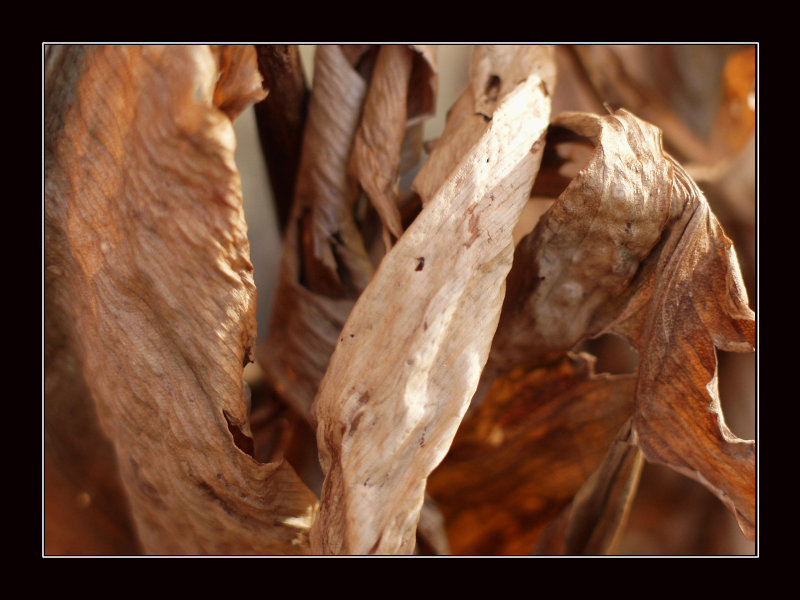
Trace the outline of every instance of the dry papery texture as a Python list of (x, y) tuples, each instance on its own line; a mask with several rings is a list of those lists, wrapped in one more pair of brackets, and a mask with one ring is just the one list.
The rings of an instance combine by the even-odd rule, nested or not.
[(259, 70), (263, 77), (263, 88), (269, 92), (267, 98), (255, 104), (255, 112), (261, 144), (269, 174), (279, 228), (284, 232), (289, 220), (302, 142), (309, 95), (302, 69), (298, 47), (293, 45), (273, 45), (261, 44), (256, 46)]
[[(431, 479), (430, 491), (446, 518), (453, 552), (468, 553), (602, 553), (608, 551), (635, 487), (642, 454), (649, 461), (663, 464), (706, 485), (732, 511), (747, 539), (755, 534), (755, 442), (736, 438), (725, 425), (718, 397), (715, 348), (745, 353), (754, 349), (754, 321), (733, 249), (696, 185), (662, 148), (660, 131), (625, 111), (602, 117), (581, 113), (563, 113), (553, 120), (548, 141), (581, 141), (593, 147), (592, 156), (533, 230), (517, 247), (503, 310), (484, 377), (486, 386), (494, 382), (478, 411), (459, 432), (450, 454)], [(563, 353), (586, 339), (606, 333), (623, 336), (639, 351), (639, 365), (635, 376), (599, 379), (583, 366), (581, 377), (561, 374), (550, 381), (549, 370), (565, 370)], [(507, 486), (509, 493), (481, 499), (482, 489)], [(560, 404), (577, 395), (587, 407), (576, 411), (574, 400), (568, 402), (570, 413)], [(528, 399), (512, 399), (511, 392), (525, 386)], [(460, 494), (475, 496), (475, 503), (461, 503)], [(548, 529), (539, 538), (534, 532), (546, 525)], [(584, 472), (569, 482), (570, 471)], [(565, 513), (550, 522), (560, 508)]]
[[(757, 46), (753, 45), (613, 45), (605, 46), (558, 46), (556, 54), (560, 80), (554, 96), (554, 115), (569, 109), (601, 114), (622, 106), (662, 130), (664, 147), (699, 185), (725, 232), (733, 242), (752, 309), (756, 309), (756, 184), (755, 127)], [(653, 462), (646, 465), (630, 518), (614, 552), (643, 554), (753, 554), (756, 546), (742, 535), (735, 520), (719, 501), (701, 485)], [(756, 359), (753, 353), (718, 352), (718, 379), (721, 399), (728, 425), (739, 437), (750, 439), (756, 436)], [(583, 345), (599, 357), (598, 369), (619, 368), (620, 344), (607, 335)], [(636, 367), (634, 361), (617, 372), (629, 371)], [(544, 167), (535, 185), (543, 184)]]
[[(339, 335), (356, 299), (366, 287), (386, 249), (382, 243), (400, 235), (402, 200), (393, 189), (399, 176), (417, 163), (422, 151), (421, 120), (434, 111), (436, 89), (435, 53), (428, 47), (382, 46), (329, 46), (320, 46), (315, 56), (314, 85), (310, 99), (291, 217), (284, 240), (283, 254), (269, 336), (260, 346), (257, 359), (272, 386), (295, 411), (310, 420), (310, 408)], [(373, 204), (386, 224), (386, 235), (380, 235), (384, 227), (369, 220)]]
[(313, 407), (321, 462), (325, 475), (319, 513), (312, 529), (312, 550), (319, 553), (388, 554), (412, 553), (428, 475), (447, 453), (456, 430), (476, 388), (496, 325), (513, 251), (512, 230), (528, 198), (540, 159), (550, 109), (548, 90), (553, 84), (551, 49), (544, 47), (477, 48), (472, 61), (470, 84), (461, 100), (469, 108), (452, 112), (447, 126), (427, 164), (437, 165), (438, 180), (421, 193), (425, 207), (383, 261), (346, 321)]
[[(684, 158), (701, 156), (681, 125), (662, 130), (623, 109), (610, 113), (598, 101), (602, 85), (631, 102), (638, 97), (623, 70), (592, 68), (604, 51), (545, 46), (475, 46), (466, 88), (451, 107), (443, 135), (423, 145), (424, 118), (432, 115), (437, 94), (436, 48), (424, 46), (319, 46), (314, 65), (314, 85), (307, 97), (295, 47), (54, 47), (47, 50), (45, 67), (45, 542), (46, 553), (150, 554), (608, 554), (624, 529), (645, 463), (665, 465), (713, 492), (737, 519), (745, 538), (755, 536), (755, 445), (728, 431), (717, 390), (717, 349), (751, 353), (755, 325), (732, 244), (685, 169), (663, 148), (668, 141)], [(266, 379), (250, 389), (243, 382), (243, 366), (254, 358), (255, 290), (235, 161), (232, 119), (255, 102), (279, 213), (285, 215), (283, 254), (269, 335), (255, 353)], [(595, 357), (579, 350), (606, 333), (624, 339), (639, 352), (635, 372), (598, 375)], [(558, 79), (591, 89), (596, 108), (552, 115)], [(514, 249), (513, 233), (532, 195), (554, 201), (535, 227)], [(570, 175), (563, 170), (565, 148), (583, 157)]]
[[(243, 109), (264, 97), (253, 47), (74, 46), (49, 49), (45, 88), (45, 308), (48, 324), (58, 322), (60, 328), (46, 326), (46, 457), (61, 461), (60, 445), (51, 441), (69, 427), (58, 421), (92, 398), (100, 421), (89, 431), (102, 458), (89, 454), (87, 460), (111, 464), (112, 450), (137, 537), (129, 546), (151, 554), (291, 554), (308, 552), (308, 531), (318, 501), (286, 463), (260, 464), (236, 445), (249, 431), (242, 376), (243, 364), (252, 359), (255, 342), (255, 290), (241, 202), (240, 178), (233, 160), (235, 142), (231, 120)], [(69, 355), (67, 364), (56, 358)]]

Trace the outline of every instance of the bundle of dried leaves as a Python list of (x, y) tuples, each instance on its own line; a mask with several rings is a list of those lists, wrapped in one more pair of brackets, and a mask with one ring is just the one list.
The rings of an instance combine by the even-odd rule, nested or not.
[[(696, 182), (664, 148), (661, 129), (628, 111), (552, 113), (563, 49), (546, 46), (476, 46), (472, 55), (468, 85), (450, 109), (442, 137), (425, 145), (423, 121), (434, 113), (438, 84), (435, 46), (319, 46), (312, 89), (306, 90), (295, 48), (239, 46), (47, 47), (45, 67), (45, 553), (102, 554), (601, 554), (609, 552), (625, 523), (645, 462), (662, 464), (704, 485), (732, 512), (746, 538), (755, 537), (755, 443), (737, 438), (724, 422), (717, 385), (717, 350), (753, 352), (756, 332), (736, 253)], [(278, 289), (267, 339), (255, 340), (255, 293), (231, 121), (254, 102), (285, 231)], [(584, 343), (605, 333), (622, 337), (639, 352), (635, 373), (599, 375)], [(553, 204), (515, 248), (514, 231), (533, 194), (553, 197)], [(597, 87), (604, 83), (587, 49), (568, 56)], [(261, 387), (243, 384), (243, 367), (256, 359), (266, 377)], [(564, 177), (565, 148), (585, 148), (575, 175)]]

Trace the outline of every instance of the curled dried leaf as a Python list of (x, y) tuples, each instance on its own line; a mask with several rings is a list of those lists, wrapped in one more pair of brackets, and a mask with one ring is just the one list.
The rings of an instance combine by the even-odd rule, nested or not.
[[(359, 183), (348, 175), (348, 165), (354, 166), (363, 186), (372, 192), (393, 186), (402, 160), (407, 122), (411, 121), (416, 132), (421, 125), (420, 120), (430, 112), (435, 94), (434, 59), (429, 48), (388, 47), (381, 50), (362, 46), (320, 46), (315, 56), (314, 88), (311, 95), (292, 218), (284, 243), (280, 280), (268, 338), (260, 347), (259, 362), (279, 394), (306, 418), (343, 325), (356, 299), (372, 276), (375, 268), (365, 246), (365, 226), (353, 217), (359, 194)], [(382, 106), (389, 100), (394, 117), (387, 131)], [(406, 72), (402, 86), (394, 80), (398, 70)], [(380, 162), (365, 167), (368, 156)], [(397, 209), (394, 196), (388, 205)]]
[[(435, 54), (431, 48), (424, 54), (416, 52), (407, 46), (385, 45), (379, 49), (360, 125), (354, 141), (348, 172), (359, 182), (379, 214), (384, 225), (396, 239), (403, 235), (400, 211), (397, 205), (397, 185), (402, 155), (403, 143), (410, 120), (418, 121), (432, 112), (435, 90), (431, 92), (430, 87), (437, 80), (429, 75), (432, 70), (429, 60), (417, 60), (418, 57), (435, 60)], [(414, 105), (410, 105), (409, 98), (417, 99)], [(425, 75), (414, 74), (414, 67)], [(416, 82), (417, 91), (411, 82)]]
[[(312, 529), (312, 547), (316, 552), (355, 554), (411, 553), (428, 475), (445, 455), (479, 379), (502, 300), (504, 279), (510, 266), (513, 228), (528, 197), (541, 154), (541, 143), (549, 116), (549, 99), (538, 75), (530, 71), (526, 77), (504, 78), (502, 92), (488, 121), (474, 111), (465, 127), (482, 129), (476, 144), (465, 149), (457, 167), (445, 175), (433, 197), (387, 256), (355, 306), (343, 330), (314, 404), (321, 464), (325, 473), (319, 516)], [(503, 52), (518, 58), (521, 50), (505, 46)]]
[(267, 98), (254, 106), (260, 142), (269, 174), (280, 231), (285, 231), (289, 221), (302, 145), (302, 141), (309, 96), (304, 76), (298, 47), (293, 45), (258, 44), (256, 48), (258, 59), (259, 70), (263, 77), (263, 88), (269, 91)]
[(537, 363), (587, 338), (605, 333), (621, 334), (637, 348), (640, 358), (633, 426), (638, 443), (648, 460), (664, 463), (706, 485), (734, 512), (745, 535), (754, 535), (755, 497), (754, 442), (737, 439), (725, 426), (716, 389), (716, 348), (732, 351), (754, 350), (754, 312), (749, 308), (735, 252), (700, 191), (683, 169), (662, 149), (659, 129), (622, 110), (604, 117), (566, 112), (553, 122), (594, 143), (593, 156), (517, 250), (504, 309), (490, 361), (499, 371), (517, 363)]
[(63, 127), (49, 131), (45, 193), (46, 221), (61, 234), (74, 262), (53, 263), (71, 297), (77, 348), (88, 388), (95, 401), (102, 428), (113, 444), (143, 552), (165, 554), (291, 554), (308, 552), (307, 533), (317, 500), (285, 463), (259, 464), (235, 443), (248, 437), (247, 410), (243, 396), (242, 366), (250, 360), (255, 338), (255, 293), (234, 151), (235, 142), (231, 116), (262, 95), (253, 47), (222, 49), (203, 46), (99, 46), (86, 49), (76, 84), (60, 114)]
[(279, 283), (272, 315), (269, 336), (259, 349), (258, 362), (281, 397), (306, 418), (340, 331), (357, 296), (369, 280), (374, 269), (365, 250), (363, 240), (353, 217), (353, 206), (358, 194), (357, 185), (347, 176), (346, 168), (368, 85), (339, 46), (320, 46), (315, 56), (314, 88), (310, 100), (292, 217), (284, 241)]
[(552, 360), (584, 339), (598, 332), (608, 307), (626, 290), (641, 264), (658, 242), (674, 208), (670, 201), (671, 167), (665, 160), (656, 160), (663, 155), (658, 130), (636, 119), (617, 117), (602, 119), (580, 113), (560, 114), (553, 125), (568, 129), (596, 147), (589, 161), (569, 184), (557, 201), (540, 220), (534, 231), (520, 241), (515, 254), (515, 266), (508, 278), (508, 291), (489, 363), (500, 370)]
[(497, 379), (477, 411), (464, 421), (446, 458), (430, 477), (428, 490), (445, 516), (452, 551), (457, 554), (529, 554), (550, 523), (566, 508), (589, 477), (602, 463), (610, 444), (632, 413), (635, 381), (632, 376), (594, 375), (594, 357), (583, 354), (564, 356), (554, 364), (527, 371), (517, 369)]

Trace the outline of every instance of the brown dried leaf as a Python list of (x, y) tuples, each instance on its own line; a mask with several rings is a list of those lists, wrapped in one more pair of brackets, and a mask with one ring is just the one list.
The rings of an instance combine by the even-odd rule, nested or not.
[(644, 463), (644, 457), (632, 438), (632, 429), (630, 419), (623, 426), (617, 437), (612, 443), (604, 460), (578, 491), (570, 504), (557, 519), (552, 522), (537, 541), (533, 554), (580, 555), (598, 555), (607, 554), (615, 542), (623, 527), (635, 493)]
[[(384, 183), (396, 177), (402, 158), (403, 143), (407, 122), (417, 128), (431, 109), (435, 94), (435, 65), (430, 49), (397, 47), (379, 55), (373, 70), (372, 62), (376, 49), (363, 46), (320, 46), (315, 56), (315, 75), (304, 138), (292, 219), (284, 243), (280, 280), (271, 322), (269, 338), (260, 346), (258, 361), (269, 380), (285, 400), (306, 417), (343, 325), (356, 299), (373, 275), (374, 265), (365, 247), (363, 225), (354, 219), (354, 206), (359, 195), (358, 183), (347, 174), (347, 166), (362, 164), (350, 155), (354, 144), (368, 154), (374, 153), (393, 174), (384, 176)], [(381, 105), (386, 99), (384, 87), (392, 82), (397, 63), (403, 63), (406, 56), (412, 61), (409, 80), (400, 92), (392, 96), (393, 114), (401, 116), (392, 135), (383, 135)], [(369, 93), (365, 71), (379, 78)], [(370, 145), (358, 142), (366, 135)]]
[(597, 147), (591, 159), (533, 231), (518, 247), (492, 358), (499, 371), (518, 362), (536, 363), (596, 334), (617, 333), (627, 338), (640, 354), (633, 430), (648, 460), (663, 463), (703, 483), (733, 511), (748, 538), (754, 534), (754, 442), (737, 439), (725, 426), (716, 389), (716, 348), (731, 351), (754, 350), (754, 315), (748, 305), (735, 253), (699, 189), (678, 164), (662, 150), (659, 130), (624, 111), (603, 117), (579, 113), (564, 113), (553, 122), (591, 141)]
[(506, 61), (497, 60), (498, 92), (482, 106), (487, 118), (473, 110), (462, 126), (483, 130), (476, 144), (466, 149), (457, 165), (384, 260), (347, 320), (314, 404), (321, 464), (326, 475), (319, 514), (312, 529), (312, 550), (322, 553), (367, 554), (411, 553), (428, 475), (447, 451), (479, 379), (497, 321), (512, 251), (512, 230), (526, 202), (541, 155), (541, 145), (549, 116), (549, 98), (534, 68), (524, 76), (508, 77), (507, 72), (516, 73), (526, 50), (504, 45), (493, 54), (513, 57)]
[(548, 525), (567, 506), (587, 479), (601, 464), (611, 443), (632, 412), (635, 381), (631, 376), (595, 376), (593, 368), (594, 358), (588, 355), (569, 355), (550, 366), (541, 367), (527, 372), (517, 369), (497, 379), (478, 410), (463, 423), (446, 458), (429, 479), (428, 490), (444, 515), (452, 549), (455, 554), (529, 554)]
[[(664, 57), (656, 55), (662, 50), (668, 54), (672, 48), (665, 46), (631, 45), (575, 45), (567, 47), (579, 64), (582, 71), (588, 78), (599, 101), (614, 108), (624, 107), (647, 121), (655, 124), (662, 130), (664, 137), (672, 151), (677, 153), (682, 159), (703, 162), (708, 158), (710, 149), (703, 137), (694, 131), (687, 121), (667, 99), (667, 90), (658, 90), (655, 84), (664, 85), (664, 68), (658, 69), (658, 61), (664, 63)], [(655, 72), (661, 74), (660, 81), (649, 80)], [(674, 88), (679, 85), (675, 76), (669, 80)]]
[(202, 46), (97, 46), (76, 51), (73, 66), (79, 73), (73, 89), (53, 90), (45, 109), (55, 125), (46, 131), (45, 221), (51, 232), (50, 242), (70, 249), (68, 261), (46, 248), (45, 258), (56, 285), (70, 295), (78, 356), (103, 429), (112, 441), (144, 553), (168, 554), (288, 554), (308, 552), (307, 532), (317, 501), (286, 463), (260, 464), (234, 444), (249, 432), (241, 371), (255, 344), (255, 290), (234, 154), (235, 141), (231, 119), (243, 108), (263, 96), (253, 47), (217, 48)]
[(269, 174), (280, 232), (285, 231), (289, 221), (301, 151), (303, 134), (309, 96), (304, 77), (298, 47), (294, 45), (258, 44), (256, 48), (260, 73), (264, 77), (263, 86), (268, 92), (267, 98), (254, 106), (260, 142)]
[[(657, 130), (635, 119), (611, 117), (597, 120), (593, 130), (580, 130), (579, 135), (594, 138), (597, 147), (589, 162), (570, 183), (559, 199), (540, 220), (535, 230), (520, 242), (515, 252), (515, 267), (508, 277), (508, 291), (489, 364), (502, 371), (520, 364), (531, 366), (553, 359), (601, 329), (596, 323), (628, 287), (640, 264), (658, 242), (670, 216), (671, 168), (665, 160), (642, 160), (643, 157), (661, 157), (660, 137)], [(561, 116), (556, 125), (568, 118)]]
[(314, 88), (310, 99), (292, 217), (284, 241), (279, 283), (272, 315), (269, 338), (259, 347), (258, 360), (268, 379), (285, 401), (308, 418), (310, 407), (328, 363), (336, 340), (357, 296), (372, 276), (373, 269), (352, 214), (352, 208), (358, 194), (357, 185), (347, 176), (346, 168), (368, 85), (339, 46), (319, 46), (315, 58)]
[[(410, 118), (417, 121), (431, 113), (434, 107), (435, 87), (435, 49), (427, 49), (424, 55), (413, 51), (409, 46), (385, 45), (379, 49), (360, 125), (355, 138), (349, 165), (349, 173), (359, 182), (379, 214), (384, 225), (396, 239), (402, 235), (401, 217), (397, 204), (397, 184), (402, 154), (403, 143)], [(428, 106), (411, 106), (416, 113), (408, 114), (410, 96), (417, 98), (428, 98)], [(412, 81), (417, 82), (421, 90), (415, 90), (412, 86)], [(414, 67), (425, 75), (413, 75)], [(434, 61), (416, 60), (416, 56)]]
[[(78, 269), (66, 239), (66, 218), (60, 207), (45, 202), (44, 237), (44, 405), (43, 409), (44, 467), (44, 550), (46, 554), (136, 554), (141, 552), (117, 465), (113, 447), (102, 431), (83, 372), (74, 317), (74, 293), (63, 275)], [(48, 183), (56, 149), (55, 144), (63, 127), (62, 108), (73, 101), (76, 83), (81, 75), (82, 47), (49, 46), (46, 51), (45, 86), (45, 160)]]

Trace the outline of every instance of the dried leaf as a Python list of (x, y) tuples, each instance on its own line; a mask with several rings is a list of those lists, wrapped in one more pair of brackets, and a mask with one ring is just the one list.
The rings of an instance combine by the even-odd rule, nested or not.
[(470, 64), (470, 86), (456, 101), (449, 111), (444, 130), (436, 143), (435, 152), (425, 161), (411, 187), (420, 195), (424, 203), (431, 199), (453, 170), (458, 168), (465, 152), (479, 142), (484, 132), (482, 124), (473, 117), (480, 114), (487, 121), (491, 116), (491, 108), (497, 101), (501, 91), (507, 89), (508, 81), (517, 81), (527, 77), (527, 73), (534, 73), (539, 76), (549, 94), (555, 87), (554, 51), (552, 47), (524, 46), (518, 48), (516, 57), (512, 60), (502, 46), (475, 46)]
[(308, 416), (313, 398), (327, 366), (336, 339), (352, 307), (353, 300), (371, 277), (373, 269), (351, 211), (358, 193), (356, 184), (347, 177), (346, 167), (368, 85), (339, 46), (320, 46), (315, 56), (314, 86), (310, 100), (292, 217), (284, 241), (279, 284), (275, 300), (268, 339), (259, 347), (258, 360), (267, 377), (281, 396), (302, 415)]
[(519, 244), (492, 356), (493, 364), (500, 370), (518, 362), (535, 363), (590, 337), (604, 333), (620, 333), (636, 347), (640, 355), (633, 431), (648, 460), (663, 463), (703, 483), (733, 511), (747, 537), (754, 535), (754, 442), (737, 439), (725, 425), (717, 395), (715, 347), (730, 351), (754, 350), (754, 313), (750, 310), (733, 248), (694, 182), (662, 148), (659, 130), (623, 110), (603, 118), (577, 112), (562, 114), (553, 122), (591, 141), (596, 147), (591, 159), (527, 238)]
[(319, 514), (312, 528), (312, 549), (319, 553), (370, 554), (411, 553), (428, 475), (445, 455), (479, 379), (498, 317), (513, 246), (511, 233), (529, 194), (541, 154), (541, 146), (549, 115), (549, 97), (534, 68), (524, 76), (507, 77), (507, 73), (519, 73), (521, 49), (504, 45), (494, 55), (511, 56), (508, 61), (496, 59), (496, 94), (464, 120), (464, 126), (483, 130), (475, 145), (469, 148), (389, 254), (357, 302), (341, 334), (313, 407), (321, 462), (325, 474)]
[(478, 410), (463, 423), (446, 458), (429, 479), (428, 490), (445, 517), (452, 550), (456, 554), (529, 554), (549, 524), (568, 505), (584, 483), (603, 461), (610, 444), (632, 413), (635, 381), (632, 376), (594, 375), (594, 357), (582, 354), (565, 356), (552, 365), (526, 371), (517, 369), (497, 379)]
[(650, 64), (654, 59), (652, 46), (587, 45), (574, 45), (567, 47), (588, 78), (599, 101), (614, 108), (624, 107), (660, 128), (670, 148), (684, 160), (703, 161), (709, 156), (709, 145), (688, 124), (685, 120), (665, 98), (665, 94), (654, 89), (653, 82), (646, 80), (631, 70), (632, 64), (641, 63), (645, 66), (638, 71), (649, 74), (659, 71)]
[(604, 460), (576, 494), (571, 503), (556, 520), (552, 522), (537, 541), (533, 554), (582, 555), (600, 555), (608, 553), (621, 531), (630, 508), (644, 463), (643, 454), (632, 439), (632, 428), (629, 420), (612, 443)]
[(45, 219), (56, 244), (69, 248), (70, 260), (46, 250), (45, 260), (65, 294), (69, 292), (78, 352), (87, 386), (96, 404), (102, 428), (112, 441), (144, 553), (166, 554), (290, 554), (307, 552), (307, 532), (317, 501), (286, 463), (260, 464), (236, 446), (235, 439), (248, 433), (242, 373), (255, 341), (255, 292), (241, 201), (240, 179), (233, 159), (235, 142), (231, 119), (246, 106), (263, 97), (253, 47), (218, 48), (202, 46), (97, 46), (76, 52), (74, 67), (80, 73), (72, 90), (53, 91), (46, 109), (56, 125), (46, 131)]
[[(346, 174), (357, 133), (378, 129), (382, 114), (363, 108), (368, 96), (368, 81), (361, 71), (372, 71), (370, 60), (374, 52), (362, 46), (320, 46), (316, 52), (314, 86), (310, 101), (292, 219), (284, 243), (280, 280), (268, 338), (259, 348), (259, 363), (280, 395), (300, 413), (308, 417), (311, 405), (343, 325), (356, 299), (372, 277), (374, 266), (365, 246), (363, 227), (354, 217), (354, 208), (359, 194), (358, 183)], [(402, 115), (398, 136), (372, 140), (373, 146), (357, 146), (384, 156), (391, 154), (390, 171), (397, 174), (406, 122), (419, 123), (431, 106), (435, 81), (431, 82), (432, 58), (428, 49), (422, 48), (413, 54), (410, 81), (394, 105), (397, 113)], [(395, 57), (409, 51), (401, 47), (389, 51), (375, 66), (377, 76), (386, 71), (390, 80)], [(382, 88), (376, 84), (374, 102), (383, 99)]]
[[(384, 45), (379, 50), (364, 108), (362, 120), (355, 138), (349, 165), (349, 172), (361, 185), (381, 217), (383, 224), (396, 239), (402, 235), (401, 217), (396, 198), (403, 144), (410, 116), (417, 120), (431, 113), (433, 108), (433, 101), (423, 114), (408, 114), (408, 98), (413, 89), (411, 85), (416, 53), (406, 46)], [(416, 60), (418, 70), (434, 71), (429, 63)], [(429, 83), (437, 81), (429, 76), (422, 81)], [(435, 55), (429, 51), (428, 56), (435, 60)], [(427, 95), (432, 101), (436, 92)]]
[[(64, 275), (79, 269), (66, 242), (65, 217), (62, 208), (47, 201), (44, 205), (44, 365), (43, 449), (44, 477), (44, 550), (46, 554), (133, 554), (141, 552), (118, 469), (113, 447), (101, 429), (87, 383), (84, 377), (82, 360), (77, 350), (79, 341), (75, 327), (74, 294)], [(44, 154), (48, 172), (45, 183), (50, 184), (49, 166), (53, 164), (57, 149), (55, 143), (64, 127), (63, 107), (74, 101), (75, 86), (81, 75), (82, 47), (49, 46), (46, 53), (45, 86)]]
[(258, 59), (259, 70), (263, 77), (263, 86), (268, 92), (267, 98), (254, 106), (260, 141), (269, 173), (280, 231), (285, 231), (289, 221), (302, 144), (302, 140), (309, 96), (304, 77), (297, 45), (258, 44), (256, 48)]

